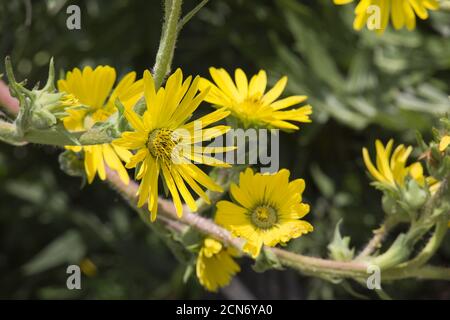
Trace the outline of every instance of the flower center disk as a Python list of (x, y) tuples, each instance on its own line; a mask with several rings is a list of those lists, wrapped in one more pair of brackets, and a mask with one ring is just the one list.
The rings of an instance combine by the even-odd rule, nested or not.
[(153, 156), (158, 159), (165, 160), (169, 161), (172, 157), (172, 153), (179, 141), (176, 137), (173, 130), (164, 128), (156, 129), (152, 131), (149, 135), (147, 146), (148, 149)]
[(251, 222), (256, 226), (261, 229), (268, 229), (272, 227), (277, 223), (278, 219), (277, 213), (275, 209), (270, 206), (266, 205), (262, 205), (257, 207), (252, 211), (251, 210), (250, 216)]

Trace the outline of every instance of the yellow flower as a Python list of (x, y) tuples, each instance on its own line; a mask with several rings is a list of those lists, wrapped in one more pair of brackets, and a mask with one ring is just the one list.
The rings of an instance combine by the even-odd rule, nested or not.
[(439, 151), (444, 152), (450, 144), (450, 136), (448, 135), (442, 137), (440, 142), (439, 145)]
[(83, 273), (89, 277), (92, 277), (96, 275), (98, 271), (97, 266), (93, 263), (91, 259), (87, 258), (84, 258), (80, 263), (80, 268)]
[(369, 172), (373, 179), (389, 187), (395, 188), (404, 186), (405, 179), (408, 175), (417, 181), (420, 185), (424, 185), (425, 179), (423, 173), (423, 167), (418, 161), (409, 166), (405, 166), (412, 149), (411, 145), (407, 148), (403, 145), (397, 146), (391, 156), (394, 141), (391, 139), (385, 147), (383, 145), (380, 140), (376, 140), (375, 147), (376, 145), (376, 166), (374, 166), (371, 160), (367, 149), (363, 147), (363, 156), (364, 162)]
[(429, 176), (425, 178), (430, 191), (431, 195), (433, 195), (437, 192), (441, 185), (441, 182), (434, 178), (435, 177)]
[(144, 72), (144, 94), (147, 108), (142, 117), (129, 108), (125, 108), (125, 116), (135, 131), (124, 132), (121, 137), (112, 143), (116, 146), (137, 151), (126, 165), (127, 169), (137, 167), (136, 179), (141, 180), (138, 192), (139, 196), (138, 204), (139, 208), (147, 202), (152, 220), (156, 219), (157, 212), (158, 186), (158, 178), (161, 172), (163, 180), (171, 194), (178, 215), (182, 216), (182, 205), (180, 194), (191, 210), (196, 212), (197, 206), (185, 183), (198, 195), (208, 202), (208, 197), (199, 184), (212, 191), (221, 192), (222, 188), (192, 162), (216, 166), (229, 166), (227, 164), (206, 154), (228, 151), (227, 147), (208, 147), (194, 146), (194, 144), (209, 140), (224, 134), (228, 131), (229, 127), (221, 125), (206, 129), (205, 127), (226, 117), (230, 112), (223, 110), (218, 110), (192, 122), (186, 123), (196, 109), (203, 100), (208, 91), (205, 91), (197, 95), (199, 78), (188, 77), (183, 83), (183, 74), (179, 68), (167, 81), (166, 85), (156, 92), (154, 81), (151, 74), (148, 70)]
[(231, 184), (230, 194), (234, 202), (226, 201), (220, 201), (217, 205), (216, 222), (232, 232), (233, 236), (240, 237), (246, 240), (243, 250), (255, 258), (259, 255), (262, 245), (274, 246), (279, 243), (283, 244), (292, 239), (312, 231), (314, 227), (309, 223), (299, 219), (303, 218), (309, 211), (309, 206), (301, 202), (305, 184), (304, 179), (299, 179), (289, 182), (290, 171), (283, 169), (274, 174), (255, 174), (248, 167), (245, 172), (241, 171), (239, 185)]
[(307, 105), (298, 109), (284, 110), (289, 107), (296, 105), (306, 100), (307, 96), (292, 96), (276, 101), (282, 93), (287, 83), (287, 77), (285, 76), (278, 81), (272, 89), (265, 93), (267, 82), (266, 72), (263, 69), (248, 82), (246, 75), (241, 69), (236, 69), (235, 74), (235, 84), (226, 70), (222, 69), (210, 68), (209, 70), (212, 78), (215, 84), (203, 78), (199, 86), (202, 91), (210, 87), (210, 91), (204, 100), (216, 106), (228, 108), (232, 113), (232, 115), (241, 121), (245, 127), (254, 126), (273, 128), (278, 128), (284, 130), (297, 130), (299, 127), (287, 121), (293, 121), (306, 123), (311, 122), (309, 116), (312, 112), (311, 106)]
[[(81, 104), (77, 98), (72, 94), (66, 94), (60, 99), (61, 105), (67, 108), (68, 107), (73, 107), (80, 106)], [(68, 111), (70, 110), (69, 108)]]
[[(116, 72), (114, 68), (107, 66), (97, 66), (94, 71), (91, 67), (85, 67), (82, 71), (76, 68), (71, 71), (67, 72), (66, 78), (58, 81), (58, 90), (67, 93), (63, 103), (80, 106), (66, 109), (67, 116), (62, 119), (66, 129), (72, 131), (82, 131), (90, 129), (95, 123), (106, 121), (116, 110), (114, 103), (117, 97), (125, 106), (133, 106), (143, 94), (143, 87), (142, 80), (135, 81), (136, 75), (133, 71), (129, 73), (113, 88), (116, 78)], [(128, 184), (129, 180), (129, 176), (122, 162), (130, 159), (131, 153), (125, 149), (111, 144), (103, 144), (80, 147), (78, 146), (67, 146), (66, 148), (77, 152), (84, 151), (84, 164), (89, 184), (92, 183), (97, 173), (101, 180), (105, 180), (106, 176), (105, 167), (105, 163), (112, 169), (118, 172), (121, 179), (124, 183)]]
[[(437, 0), (360, 0), (355, 10), (355, 15), (356, 15), (353, 26), (355, 30), (361, 30), (371, 17), (376, 18), (374, 7), (379, 9), (379, 31), (383, 32), (386, 28), (391, 18), (394, 29), (400, 29), (406, 26), (409, 30), (413, 30), (416, 25), (416, 14), (420, 19), (424, 20), (428, 18), (428, 14), (427, 9), (432, 10), (436, 10), (439, 8), (439, 4)], [(353, 0), (334, 0), (334, 4), (341, 5), (353, 2)]]
[(237, 251), (232, 248), (226, 248), (219, 242), (211, 238), (206, 238), (197, 258), (196, 267), (196, 273), (200, 283), (209, 291), (217, 291), (218, 288), (228, 285), (235, 274), (240, 271), (239, 265), (234, 261), (233, 257), (237, 257), (238, 255)]

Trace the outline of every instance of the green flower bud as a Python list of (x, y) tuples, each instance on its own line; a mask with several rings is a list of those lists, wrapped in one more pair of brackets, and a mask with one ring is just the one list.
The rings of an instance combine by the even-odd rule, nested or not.
[(389, 193), (384, 193), (382, 197), (382, 207), (384, 212), (388, 215), (393, 215), (397, 213), (398, 211), (398, 207), (397, 200), (392, 197)]
[(48, 80), (44, 87), (40, 89), (37, 86), (31, 90), (26, 89), (24, 84), (16, 82), (10, 61), (8, 57), (5, 61), (5, 67), (8, 75), (9, 83), (13, 96), (18, 98), (20, 106), (20, 112), (15, 122), (20, 136), (24, 136), (27, 133), (33, 130), (42, 130), (49, 129), (57, 124), (57, 119), (65, 115), (65, 109), (70, 106), (79, 105), (78, 101), (72, 99), (68, 99), (64, 93), (57, 92), (54, 84), (55, 78), (54, 71), (53, 58), (50, 62)]
[(408, 182), (403, 194), (403, 200), (410, 209), (414, 211), (420, 209), (425, 203), (428, 197), (428, 192), (417, 183), (414, 179), (410, 179)]
[(59, 161), (61, 170), (70, 176), (79, 177), (85, 177), (84, 162), (82, 153), (78, 153), (70, 150), (67, 150), (59, 155)]
[(57, 118), (52, 113), (45, 109), (39, 109), (34, 112), (33, 112), (32, 116), (31, 121), (33, 128), (38, 129), (43, 129), (41, 130), (47, 129), (53, 126), (57, 123)]

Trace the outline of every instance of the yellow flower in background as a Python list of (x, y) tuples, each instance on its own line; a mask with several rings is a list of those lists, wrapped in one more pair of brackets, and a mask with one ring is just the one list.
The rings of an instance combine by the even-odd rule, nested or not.
[(254, 173), (248, 167), (245, 172), (241, 172), (239, 185), (231, 184), (230, 192), (233, 202), (227, 201), (221, 201), (217, 203), (216, 222), (231, 232), (235, 237), (241, 237), (246, 240), (243, 250), (255, 258), (259, 255), (262, 245), (274, 246), (280, 243), (283, 244), (306, 233), (313, 231), (313, 226), (308, 222), (301, 220), (309, 211), (309, 205), (302, 203), (302, 194), (305, 188), (305, 183), (303, 179), (299, 179), (289, 182), (290, 171), (283, 169), (274, 174), (266, 174)]
[[(361, 30), (369, 20), (377, 18), (375, 8), (379, 8), (379, 31), (383, 32), (386, 28), (390, 20), (395, 29), (400, 29), (406, 26), (408, 30), (413, 30), (416, 25), (416, 16), (423, 20), (427, 19), (429, 15), (427, 10), (437, 10), (439, 7), (439, 2), (436, 0), (360, 0), (355, 9), (355, 15), (356, 15), (353, 26), (355, 30)], [(353, 0), (334, 0), (334, 4), (341, 5), (353, 2)], [(376, 27), (377, 22), (373, 21)]]
[[(65, 103), (72, 105), (80, 104), (80, 106), (66, 109), (67, 116), (62, 119), (66, 129), (70, 131), (82, 131), (90, 129), (96, 123), (105, 121), (117, 111), (114, 103), (117, 98), (126, 106), (132, 106), (143, 96), (143, 85), (142, 80), (136, 81), (136, 72), (130, 72), (113, 88), (116, 78), (116, 70), (109, 66), (98, 66), (94, 70), (90, 67), (85, 67), (82, 71), (76, 68), (68, 72), (65, 79), (58, 80), (58, 90), (66, 93)], [(97, 173), (101, 180), (106, 180), (105, 164), (117, 172), (124, 183), (128, 184), (129, 176), (122, 162), (130, 159), (131, 153), (125, 149), (111, 144), (103, 144), (88, 146), (67, 146), (66, 148), (77, 152), (84, 151), (84, 164), (88, 182), (92, 183)]]
[(450, 144), (450, 136), (447, 135), (442, 137), (440, 142), (439, 145), (439, 151), (444, 152)]
[(309, 117), (312, 113), (312, 107), (308, 105), (297, 109), (284, 110), (307, 100), (307, 96), (291, 96), (277, 101), (284, 90), (287, 83), (287, 77), (285, 76), (278, 81), (273, 88), (266, 92), (267, 80), (266, 72), (262, 70), (256, 75), (253, 76), (249, 82), (244, 72), (240, 69), (235, 70), (235, 83), (226, 70), (222, 69), (210, 68), (209, 70), (212, 78), (215, 84), (206, 79), (202, 79), (200, 85), (201, 90), (209, 89), (209, 93), (204, 100), (216, 106), (224, 107), (231, 111), (232, 115), (241, 121), (245, 127), (254, 126), (272, 128), (278, 128), (284, 130), (296, 130), (300, 128), (288, 121), (293, 121), (303, 123), (311, 122)]
[(239, 265), (235, 262), (233, 258), (238, 256), (237, 250), (230, 248), (226, 248), (219, 242), (211, 238), (206, 238), (198, 255), (196, 265), (196, 274), (200, 284), (206, 288), (207, 290), (215, 292), (219, 288), (223, 287), (229, 284), (233, 276), (240, 271)]
[(136, 179), (140, 180), (138, 206), (142, 206), (147, 202), (152, 220), (156, 219), (157, 212), (158, 186), (158, 177), (162, 173), (163, 181), (171, 194), (178, 215), (181, 216), (183, 211), (180, 195), (192, 211), (197, 211), (197, 206), (186, 184), (200, 197), (209, 203), (209, 198), (199, 184), (212, 191), (221, 192), (222, 188), (218, 185), (206, 174), (197, 167), (193, 162), (215, 166), (229, 166), (207, 154), (230, 151), (228, 147), (201, 147), (194, 144), (215, 138), (227, 132), (230, 127), (221, 125), (208, 128), (204, 128), (230, 115), (228, 111), (218, 110), (204, 116), (197, 120), (186, 123), (193, 113), (198, 107), (208, 92), (205, 91), (197, 95), (198, 90), (199, 76), (194, 79), (190, 76), (184, 82), (182, 73), (180, 69), (168, 78), (166, 85), (156, 92), (153, 77), (148, 70), (144, 72), (144, 93), (146, 105), (146, 110), (142, 117), (129, 108), (125, 108), (125, 116), (135, 131), (124, 132), (121, 137), (113, 142), (114, 146), (136, 151), (127, 164), (127, 168), (136, 168), (137, 172)]
[(367, 149), (363, 148), (363, 156), (364, 162), (370, 174), (374, 180), (393, 188), (402, 187), (405, 182), (405, 178), (409, 175), (419, 183), (419, 185), (424, 185), (425, 181), (422, 165), (417, 161), (409, 166), (405, 166), (409, 156), (413, 150), (411, 146), (406, 148), (403, 144), (396, 147), (396, 148), (392, 154), (392, 150), (394, 142), (392, 138), (385, 147), (380, 140), (376, 140), (376, 165), (373, 164), (371, 160)]
[(88, 258), (84, 258), (79, 264), (80, 268), (83, 273), (89, 277), (92, 277), (96, 275), (98, 271), (98, 269), (96, 265), (94, 264), (92, 260)]

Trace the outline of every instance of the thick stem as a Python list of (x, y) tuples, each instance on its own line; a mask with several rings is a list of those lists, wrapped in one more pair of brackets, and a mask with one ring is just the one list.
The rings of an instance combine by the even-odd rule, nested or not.
[(164, 6), (166, 11), (165, 14), (166, 20), (162, 31), (162, 35), (156, 58), (156, 61), (153, 70), (153, 75), (156, 88), (160, 87), (164, 79), (170, 72), (173, 57), (178, 33), (178, 24), (181, 12), (182, 0), (172, 0)]
[(388, 271), (382, 273), (382, 280), (394, 280), (412, 278), (427, 280), (441, 280), (450, 281), (450, 268), (427, 265), (419, 268), (400, 268), (392, 269)]

